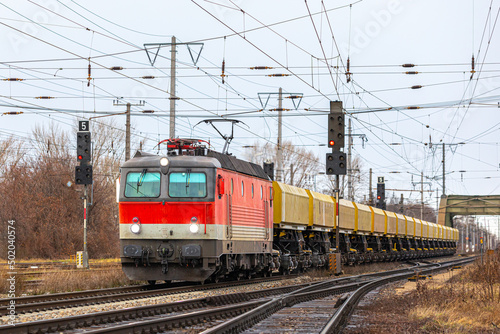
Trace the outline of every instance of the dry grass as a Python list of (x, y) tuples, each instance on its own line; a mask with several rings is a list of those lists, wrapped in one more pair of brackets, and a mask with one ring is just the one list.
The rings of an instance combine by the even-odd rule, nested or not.
[[(24, 294), (41, 294), (94, 289), (115, 287), (136, 284), (143, 284), (146, 282), (131, 282), (123, 273), (118, 259), (91, 260), (90, 265), (91, 270), (77, 269), (75, 264), (73, 269), (58, 269), (58, 264), (72, 264), (68, 260), (50, 261), (43, 259), (30, 259), (17, 263), (53, 263), (56, 267), (43, 265), (39, 268), (18, 268), (16, 278), (16, 296), (20, 296)], [(5, 297), (9, 287), (7, 279), (8, 278), (6, 265), (0, 268), (0, 297)], [(37, 285), (31, 284), (33, 280), (41, 282)]]
[(34, 287), (32, 293), (34, 294), (53, 293), (71, 291), (78, 291), (94, 289), (106, 288), (130, 285), (131, 281), (125, 276), (120, 268), (112, 268), (105, 270), (92, 270), (62, 271), (55, 273), (47, 273), (41, 277), (42, 283)]
[(371, 263), (352, 266), (346, 266), (346, 265), (342, 267), (344, 273), (348, 275), (358, 275), (367, 273), (371, 273), (399, 269), (408, 267), (404, 263), (396, 262), (378, 262), (376, 263)]
[(438, 283), (431, 280), (418, 282), (415, 289), (405, 294), (397, 294), (392, 288), (387, 288), (375, 302), (360, 308), (360, 313), (363, 317), (362, 323), (347, 329), (344, 333), (380, 333), (385, 332), (396, 333), (500, 333), (500, 256), (497, 254), (492, 256), (482, 264), (480, 260), (465, 268), (459, 273), (443, 283)]

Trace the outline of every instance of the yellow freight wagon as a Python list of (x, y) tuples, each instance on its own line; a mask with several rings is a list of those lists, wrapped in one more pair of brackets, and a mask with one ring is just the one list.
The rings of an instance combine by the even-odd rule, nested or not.
[(372, 212), (369, 207), (369, 206), (352, 202), (353, 206), (354, 206), (356, 211), (355, 220), (355, 227), (354, 231), (361, 234), (367, 234), (371, 233)]
[(274, 198), (273, 217), (274, 224), (286, 224), (308, 226), (309, 224), (309, 197), (306, 190), (275, 181), (273, 183)]
[(387, 217), (387, 221), (385, 230), (385, 234), (388, 235), (393, 236), (391, 235), (396, 235), (397, 223), (397, 219), (396, 215), (392, 212), (386, 211)]
[(421, 238), (424, 239), (428, 239), (429, 237), (429, 223), (426, 221), (421, 220), (421, 229), (422, 227)]
[(415, 235), (416, 223), (413, 217), (408, 217), (404, 216), (407, 218), (407, 236), (411, 238), (415, 237)]
[(306, 189), (309, 199), (309, 226), (318, 227), (330, 228), (334, 228), (335, 218), (335, 204), (331, 196), (326, 195), (312, 191)]
[(355, 227), (356, 214), (356, 210), (352, 202), (340, 198), (339, 203), (339, 226), (340, 230), (344, 230), (345, 231), (350, 232), (354, 231)]
[(421, 220), (413, 218), (413, 219), (415, 222), (415, 238), (421, 238), (422, 236), (422, 225)]
[(385, 234), (386, 231), (387, 215), (385, 211), (381, 209), (372, 207), (371, 206), (369, 207), (372, 212), (372, 225), (371, 232), (374, 234), (381, 235)]
[(407, 233), (407, 219), (403, 214), (399, 214), (395, 213), (395, 214), (397, 218), (397, 229), (396, 233), (398, 237), (404, 237)]

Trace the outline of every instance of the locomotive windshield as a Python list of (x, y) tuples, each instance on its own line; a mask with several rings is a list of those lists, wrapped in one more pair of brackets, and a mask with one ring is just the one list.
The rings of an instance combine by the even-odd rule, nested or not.
[(207, 193), (206, 180), (206, 174), (202, 173), (194, 173), (189, 170), (185, 172), (176, 172), (170, 173), (169, 178), (169, 197), (180, 197), (184, 198), (189, 197), (201, 198), (206, 197)]
[(125, 197), (140, 198), (152, 198), (159, 197), (160, 193), (160, 172), (149, 172), (145, 169), (141, 172), (131, 172), (127, 174), (126, 184), (125, 189)]

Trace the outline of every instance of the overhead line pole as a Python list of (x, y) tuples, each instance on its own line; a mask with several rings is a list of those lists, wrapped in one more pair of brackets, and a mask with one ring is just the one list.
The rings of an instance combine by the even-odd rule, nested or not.
[(442, 170), (443, 184), (443, 191), (442, 196), (445, 196), (446, 192), (445, 189), (445, 143), (443, 143), (442, 146), (442, 162), (443, 166)]
[(175, 93), (176, 83), (176, 40), (175, 36), (172, 36), (171, 43), (171, 69), (170, 92), (170, 117), (169, 138), (175, 138), (175, 107), (176, 97)]
[(420, 215), (420, 219), (423, 219), (424, 203), (424, 198), (423, 193), (424, 195), (423, 188), (423, 183), (424, 185), (423, 178), (423, 172), (421, 172), (421, 206)]
[(372, 168), (370, 168), (369, 173), (369, 204), (370, 206), (374, 206), (373, 200), (372, 185)]
[(282, 89), (280, 86), (279, 90), (278, 101), (278, 130), (277, 151), (277, 180), (278, 182), (282, 182), (283, 167), (282, 164), (282, 110), (283, 112), (282, 105)]
[(352, 166), (352, 157), (351, 153), (352, 145), (352, 120), (353, 119), (349, 118), (348, 133), (348, 157), (347, 168), (348, 188), (348, 197), (351, 202), (353, 199), (352, 176), (352, 171), (353, 173)]
[(143, 106), (145, 105), (145, 101), (140, 99), (139, 103), (133, 104), (129, 102), (125, 104), (118, 101), (120, 100), (114, 100), (113, 103), (114, 106), (119, 106), (126, 105), (126, 123), (125, 150), (125, 161), (128, 161), (130, 158), (131, 136), (131, 106)]
[[(169, 134), (170, 138), (175, 138), (175, 101), (179, 99), (176, 95), (175, 91), (176, 83), (176, 45), (186, 45), (194, 65), (196, 66), (197, 62), (199, 59), (204, 43), (193, 43), (189, 42), (185, 43), (176, 43), (176, 37), (172, 36), (170, 43), (145, 43), (144, 46), (147, 56), (152, 66), (154, 66), (159, 53), (161, 47), (169, 45), (171, 46), (171, 59), (171, 72), (170, 91), (169, 95), (170, 103), (170, 117)], [(191, 50), (190, 45), (197, 45), (201, 46), (201, 47), (197, 55), (193, 55), (192, 48)], [(156, 52), (154, 51), (156, 47)]]

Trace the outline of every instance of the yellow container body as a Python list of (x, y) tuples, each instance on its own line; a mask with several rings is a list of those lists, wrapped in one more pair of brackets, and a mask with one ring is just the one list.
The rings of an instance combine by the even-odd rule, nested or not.
[(429, 226), (429, 239), (435, 239), (435, 224), (430, 222), (428, 222)]
[(407, 236), (410, 237), (415, 237), (415, 232), (416, 224), (415, 220), (411, 217), (406, 217), (407, 219)]
[(280, 224), (280, 223), (309, 226), (309, 197), (306, 190), (275, 181), (273, 183), (274, 198), (273, 217), (274, 224)]
[(421, 238), (422, 236), (422, 224), (420, 220), (418, 219), (413, 218), (413, 219), (415, 222), (415, 238)]
[(372, 212), (369, 206), (361, 204), (356, 203), (352, 202), (355, 207), (357, 211), (357, 226), (355, 227), (355, 231), (357, 231), (365, 233), (371, 233), (372, 231), (372, 223), (373, 219)]
[(387, 217), (387, 221), (385, 230), (385, 234), (388, 235), (396, 235), (397, 223), (397, 218), (394, 212), (386, 211)]
[(438, 227), (438, 240), (443, 240), (443, 226), (439, 224), (437, 225)]
[(349, 230), (354, 231), (355, 227), (356, 218), (356, 210), (352, 202), (343, 199), (339, 199), (339, 228), (345, 230)]
[(429, 237), (429, 223), (426, 221), (421, 220), (422, 232), (422, 238), (424, 239), (428, 239)]
[(326, 195), (312, 191), (306, 190), (309, 197), (309, 226), (324, 227), (330, 228), (334, 228), (335, 218), (335, 204), (331, 197), (331, 196)]
[(406, 235), (407, 231), (407, 226), (406, 228), (407, 223), (407, 219), (404, 215), (395, 213), (395, 215), (397, 218), (397, 226), (396, 235), (400, 237), (402, 237)]
[(385, 211), (381, 209), (372, 207), (371, 206), (369, 207), (372, 212), (372, 218), (373, 216), (372, 225), (372, 233), (384, 234), (385, 232), (386, 225), (387, 221), (387, 215)]

